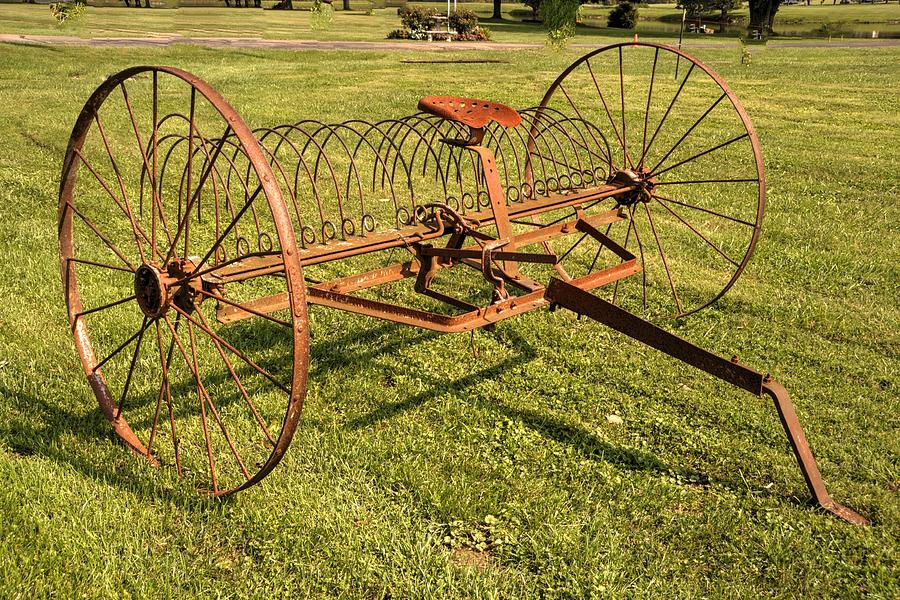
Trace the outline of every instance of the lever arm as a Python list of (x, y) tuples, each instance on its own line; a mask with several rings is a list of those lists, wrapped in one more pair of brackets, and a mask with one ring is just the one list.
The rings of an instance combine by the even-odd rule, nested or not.
[(569, 283), (553, 278), (546, 289), (545, 298), (551, 302), (602, 323), (618, 331), (733, 385), (759, 396), (765, 393), (772, 398), (802, 474), (815, 501), (820, 507), (844, 520), (857, 525), (868, 525), (869, 521), (851, 509), (833, 501), (827, 491), (787, 391), (782, 385), (771, 378), (739, 363), (736, 356), (729, 360), (705, 350), (640, 318), (635, 315)]

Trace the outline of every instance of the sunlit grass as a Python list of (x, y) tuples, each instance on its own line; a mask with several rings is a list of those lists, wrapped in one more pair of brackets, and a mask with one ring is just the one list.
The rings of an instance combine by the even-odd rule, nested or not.
[[(85, 99), (109, 74), (132, 64), (173, 64), (194, 72), (220, 90), (252, 127), (300, 120), (398, 117), (414, 111), (418, 97), (434, 93), (459, 93), (524, 106), (536, 104), (556, 75), (579, 54), (531, 52), (490, 53), (509, 64), (420, 65), (400, 63), (413, 53), (215, 51), (197, 48), (97, 50), (0, 46), (0, 241), (4, 256), (0, 288), (0, 507), (0, 595), (7, 597), (229, 596), (471, 597), (712, 596), (896, 597), (899, 514), (897, 424), (900, 353), (898, 169), (897, 49), (755, 50), (752, 67), (742, 66), (738, 49), (699, 51), (742, 98), (760, 136), (770, 189), (763, 238), (749, 268), (729, 295), (708, 310), (666, 327), (703, 346), (770, 372), (789, 387), (831, 493), (874, 521), (870, 529), (853, 528), (806, 506), (808, 495), (772, 407), (565, 311), (533, 313), (475, 334), (442, 336), (335, 312), (312, 310), (310, 392), (300, 426), (285, 460), (262, 485), (222, 503), (200, 497), (168, 467), (150, 469), (119, 444), (95, 405), (67, 331), (57, 257), (56, 206), (60, 165), (73, 122)], [(611, 413), (625, 419), (618, 427), (606, 421)]]

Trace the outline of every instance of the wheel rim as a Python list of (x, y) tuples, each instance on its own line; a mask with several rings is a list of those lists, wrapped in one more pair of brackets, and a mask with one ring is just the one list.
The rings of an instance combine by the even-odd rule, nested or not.
[[(595, 125), (611, 148), (607, 180), (635, 186), (635, 192), (597, 204), (594, 210), (608, 210), (618, 205), (624, 221), (603, 230), (616, 242), (635, 253), (644, 271), (598, 292), (619, 305), (661, 316), (685, 316), (709, 306), (728, 291), (743, 272), (758, 241), (765, 205), (765, 181), (758, 139), (744, 108), (722, 79), (710, 67), (672, 47), (646, 43), (622, 43), (601, 48), (577, 60), (552, 84), (539, 107), (536, 123), (542, 114), (573, 114)], [(579, 238), (564, 241), (557, 252), (568, 257), (567, 271), (577, 275), (606, 266), (615, 256), (600, 245)]]
[[(205, 82), (177, 68), (135, 67), (112, 76), (92, 94), (76, 122), (64, 161), (60, 190), (59, 227), (61, 270), (70, 323), (81, 362), (101, 409), (125, 444), (154, 463), (170, 464), (197, 487), (218, 496), (255, 485), (279, 463), (296, 429), (305, 394), (308, 365), (308, 337), (305, 292), (293, 231), (279, 188), (255, 138), (230, 105)], [(256, 257), (281, 263), (279, 272), (244, 283), (220, 278)], [(226, 327), (216, 320), (217, 308), (244, 309), (251, 321)], [(249, 303), (258, 297), (279, 295), (285, 307), (265, 317)]]

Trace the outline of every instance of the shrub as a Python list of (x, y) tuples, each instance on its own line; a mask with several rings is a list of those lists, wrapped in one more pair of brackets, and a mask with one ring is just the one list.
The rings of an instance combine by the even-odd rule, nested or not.
[(634, 29), (638, 20), (638, 8), (627, 1), (620, 2), (609, 14), (607, 26), (613, 28)]
[(313, 0), (313, 4), (311, 9), (310, 26), (311, 30), (323, 31), (329, 29), (333, 20), (334, 10), (330, 0)]
[(548, 33), (548, 42), (551, 46), (563, 48), (575, 34), (575, 26), (577, 15), (580, 5), (580, 0), (542, 0), (540, 8), (541, 16)]
[(78, 20), (85, 13), (86, 6), (84, 1), (77, 0), (73, 2), (65, 2), (51, 3), (49, 7), (52, 15), (61, 27), (64, 23)]
[(486, 41), (490, 39), (490, 30), (482, 27), (478, 27), (474, 30), (466, 33), (458, 33), (453, 37), (454, 41)]
[(411, 32), (414, 33), (435, 29), (436, 23), (434, 17), (438, 14), (434, 8), (430, 8), (418, 6), (408, 6), (398, 9), (398, 14), (404, 27)]
[(410, 39), (410, 32), (405, 29), (395, 29), (387, 34), (387, 39)]
[(449, 24), (451, 29), (455, 30), (458, 34), (463, 35), (473, 33), (479, 29), (478, 25), (479, 21), (477, 16), (473, 11), (465, 9), (460, 9), (451, 14), (449, 18)]

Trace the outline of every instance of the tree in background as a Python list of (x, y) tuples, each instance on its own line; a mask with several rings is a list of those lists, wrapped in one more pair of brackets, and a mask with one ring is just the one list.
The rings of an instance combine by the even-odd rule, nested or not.
[(775, 16), (782, 0), (749, 0), (750, 21), (747, 29), (751, 32), (758, 32), (762, 34), (769, 34), (773, 33), (774, 22)]
[(523, 3), (527, 6), (532, 10), (532, 19), (537, 20), (539, 16), (540, 5), (542, 0), (523, 0)]
[(636, 27), (638, 19), (638, 8), (626, 0), (621, 2), (609, 13), (608, 17), (607, 26), (612, 28), (633, 29)]
[(688, 17), (699, 17), (704, 14), (708, 13), (719, 12), (719, 19), (720, 31), (724, 30), (724, 26), (732, 21), (730, 14), (732, 11), (737, 10), (741, 7), (741, 0), (678, 0), (677, 7), (687, 10)]
[(581, 0), (541, 0), (540, 11), (544, 25), (548, 32), (548, 42), (555, 46), (563, 46), (574, 36), (577, 16), (581, 4)]
[(493, 10), (492, 19), (502, 19), (501, 10), (501, 0), (493, 0)]

